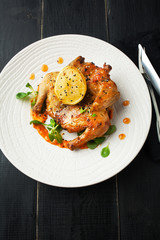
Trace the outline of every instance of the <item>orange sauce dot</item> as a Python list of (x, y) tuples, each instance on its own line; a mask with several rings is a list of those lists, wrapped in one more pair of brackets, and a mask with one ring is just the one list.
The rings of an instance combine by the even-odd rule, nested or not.
[(124, 101), (123, 102), (123, 106), (128, 106), (130, 103), (130, 101), (126, 100)]
[(127, 136), (124, 134), (120, 134), (119, 137), (120, 140), (122, 140)]
[(59, 63), (57, 64), (62, 64), (63, 62), (63, 58), (61, 57), (59, 57), (57, 61)]
[(131, 122), (130, 118), (124, 118), (123, 121), (124, 124), (129, 124)]
[(33, 73), (30, 74), (30, 79), (33, 80), (35, 79), (35, 74)]
[(48, 71), (48, 66), (45, 64), (43, 64), (41, 68), (42, 71), (44, 72)]

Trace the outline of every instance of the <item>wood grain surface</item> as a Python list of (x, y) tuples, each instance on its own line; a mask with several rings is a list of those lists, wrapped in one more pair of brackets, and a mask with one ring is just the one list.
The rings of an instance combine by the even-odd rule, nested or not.
[[(121, 239), (138, 240), (144, 239), (145, 240), (160, 239), (160, 213), (159, 209), (160, 193), (160, 144), (157, 139), (155, 116), (154, 110), (153, 109), (152, 123), (149, 136), (141, 151), (132, 163), (118, 175), (119, 202), (120, 212), (120, 225)], [(145, 47), (146, 51), (152, 62), (156, 70), (160, 74), (160, 70), (159, 66), (160, 62), (160, 16), (159, 12), (160, 8), (160, 1), (156, 0), (150, 1), (138, 1), (130, 0), (113, 1), (109, 0), (107, 6), (106, 12), (107, 11), (109, 27), (109, 38), (111, 43), (119, 48), (125, 53), (137, 64), (138, 54), (137, 47), (140, 42)], [(157, 95), (157, 101), (160, 108), (160, 99)]]
[[(0, 156), (0, 240), (12, 239), (21, 240), (31, 240), (35, 239), (48, 240), (107, 240), (105, 239), (114, 240), (160, 240), (160, 212), (159, 208), (160, 196), (160, 146), (157, 140), (155, 120), (155, 114), (153, 110), (152, 123), (148, 138), (141, 151), (135, 159), (129, 166), (116, 176), (102, 183), (88, 187), (76, 189), (69, 189), (53, 187), (39, 183), (29, 178), (17, 170), (5, 157), (2, 152)], [(58, 34), (75, 33), (93, 36), (109, 42), (124, 52), (137, 64), (137, 46), (139, 42), (146, 47), (146, 51), (159, 75), (160, 75), (160, 13), (160, 0), (145, 1), (141, 0), (84, 0), (80, 1), (76, 0), (13, 0), (0, 0), (0, 30), (1, 34), (0, 43), (0, 70), (19, 51), (29, 44), (39, 39)], [(157, 100), (160, 108), (159, 97), (156, 95)]]
[[(5, 157), (1, 152), (0, 157), (0, 239), (3, 240), (9, 239), (22, 240), (31, 240), (36, 238), (36, 191), (37, 183), (23, 174), (14, 167)], [(40, 37), (40, 24), (41, 8), (40, 1), (24, 0), (25, 1), (18, 0), (14, 1), (10, 0), (0, 0), (0, 30), (1, 34), (0, 41), (0, 68), (1, 70), (10, 59), (19, 51), (29, 44), (39, 39)]]

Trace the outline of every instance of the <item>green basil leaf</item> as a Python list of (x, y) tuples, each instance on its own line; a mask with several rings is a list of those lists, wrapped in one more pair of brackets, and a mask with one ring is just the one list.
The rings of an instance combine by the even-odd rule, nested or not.
[(106, 135), (110, 135), (116, 131), (117, 130), (115, 125), (110, 125), (109, 129), (108, 130), (105, 134)]
[(95, 113), (90, 116), (95, 117), (96, 117), (96, 114)]
[(93, 140), (92, 140), (88, 142), (87, 143), (88, 148), (93, 149), (94, 149), (99, 145)]
[(50, 126), (54, 127), (56, 124), (55, 120), (54, 119), (50, 119)]
[(81, 106), (80, 112), (81, 114), (87, 111), (85, 110), (87, 109), (83, 109)]
[(54, 134), (50, 131), (48, 134), (50, 141), (52, 142), (55, 138)]
[(109, 144), (108, 146), (103, 148), (101, 151), (101, 156), (104, 157), (108, 157), (110, 153)]
[(34, 90), (32, 86), (28, 83), (27, 82), (26, 87), (30, 88), (34, 93)]
[(106, 138), (104, 137), (97, 137), (99, 138), (95, 138), (94, 140), (98, 145), (104, 142)]
[(29, 122), (31, 123), (29, 124), (35, 123), (33, 124), (38, 124), (45, 125), (45, 124), (37, 120), (33, 120)]
[(22, 99), (26, 97), (32, 93), (33, 92), (26, 92), (28, 93), (20, 92), (16, 94), (16, 98), (18, 99)]
[(28, 83), (27, 82), (26, 87), (30, 87), (32, 86)]
[(52, 129), (53, 128), (52, 124), (48, 124), (46, 125)]
[(57, 128), (56, 127), (57, 132), (58, 132), (61, 133), (59, 132), (63, 129), (62, 128), (59, 124)]
[(62, 138), (61, 134), (57, 131), (55, 131), (54, 134), (55, 140), (56, 138), (57, 142), (61, 144), (63, 139)]

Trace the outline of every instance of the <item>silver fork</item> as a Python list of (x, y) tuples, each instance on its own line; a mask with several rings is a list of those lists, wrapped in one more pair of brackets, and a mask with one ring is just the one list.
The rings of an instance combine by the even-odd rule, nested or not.
[[(143, 66), (142, 68), (142, 63), (140, 57), (140, 53), (139, 56), (139, 60), (138, 58), (139, 62), (138, 60), (139, 65), (139, 69), (142, 75), (146, 81), (150, 93), (154, 108), (156, 116), (156, 126), (157, 130), (158, 140), (160, 143), (160, 115), (157, 103), (155, 96), (150, 80), (147, 75), (144, 71)], [(145, 48), (143, 48), (144, 50), (145, 52)]]

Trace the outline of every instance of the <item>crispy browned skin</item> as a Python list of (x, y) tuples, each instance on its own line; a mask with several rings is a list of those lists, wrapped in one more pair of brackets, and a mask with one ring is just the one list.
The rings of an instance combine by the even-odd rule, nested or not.
[(107, 108), (112, 105), (119, 99), (120, 95), (120, 93), (118, 92), (116, 84), (110, 79), (109, 71), (112, 69), (110, 65), (103, 64), (103, 68), (98, 67), (93, 63), (88, 62), (84, 62), (84, 58), (80, 56), (79, 56), (68, 65), (73, 66), (74, 66), (80, 70), (83, 74), (86, 77), (87, 81), (88, 92), (92, 94), (95, 98), (92, 107), (93, 111), (95, 108), (96, 110), (104, 108)]
[[(55, 96), (54, 89), (54, 85), (58, 72), (47, 73), (39, 87), (39, 92), (37, 102), (32, 110), (38, 113), (41, 111), (43, 103), (46, 98), (46, 108), (49, 115), (56, 120), (58, 124), (59, 124), (70, 133), (75, 132), (79, 132), (84, 131), (80, 136), (68, 142), (68, 147), (72, 150), (80, 147), (85, 143), (97, 137), (103, 136), (109, 127), (109, 119), (107, 109), (110, 106), (119, 98), (119, 93), (116, 84), (110, 80), (109, 72), (112, 68), (108, 65), (104, 64), (103, 68), (96, 67), (93, 63), (85, 63), (83, 57), (79, 57), (69, 64), (72, 66), (75, 66), (83, 73), (87, 80), (87, 92), (85, 97), (82, 102), (76, 105), (65, 105)], [(80, 109), (82, 106), (88, 110), (81, 114)], [(94, 112), (96, 115), (94, 118), (92, 115)]]

